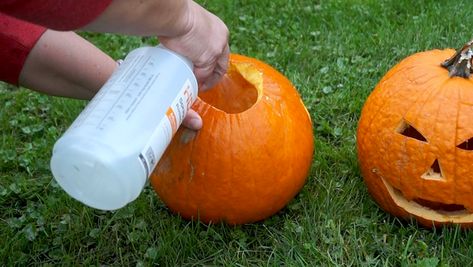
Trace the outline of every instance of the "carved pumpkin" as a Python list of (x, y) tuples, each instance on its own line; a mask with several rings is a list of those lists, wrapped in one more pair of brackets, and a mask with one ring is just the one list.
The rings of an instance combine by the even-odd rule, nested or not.
[(371, 195), (384, 210), (402, 218), (416, 218), (420, 224), (428, 227), (450, 224), (459, 224), (464, 227), (473, 227), (473, 81), (470, 77), (472, 53), (471, 42), (456, 52), (450, 49), (429, 51), (415, 54), (403, 60), (385, 75), (368, 98), (363, 108), (357, 134), (358, 156), (363, 177)]
[(313, 149), (313, 135), (310, 117), (298, 93), (289, 80), (274, 69), (258, 60), (238, 55), (231, 55), (228, 72), (216, 87), (200, 94), (193, 108), (202, 116), (204, 127), (196, 133), (181, 126), (150, 178), (152, 185), (160, 197), (170, 209), (187, 219), (198, 219), (204, 222), (225, 222), (231, 224), (249, 223), (267, 218), (281, 209), (297, 194), (304, 184), (312, 161)]

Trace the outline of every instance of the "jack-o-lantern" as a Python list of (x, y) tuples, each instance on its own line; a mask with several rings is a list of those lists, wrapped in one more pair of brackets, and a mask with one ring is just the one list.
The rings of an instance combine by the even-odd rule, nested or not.
[(464, 227), (473, 227), (473, 81), (470, 75), (472, 71), (472, 41), (456, 52), (450, 49), (429, 51), (415, 54), (403, 60), (389, 71), (382, 79), (368, 98), (363, 108), (358, 128), (357, 137), (358, 156), (363, 177), (371, 195), (384, 210), (396, 216), (407, 219), (414, 218), (421, 224), (428, 227), (450, 224), (458, 224)]
[(197, 132), (180, 127), (150, 178), (152, 185), (160, 197), (170, 209), (187, 219), (198, 219), (203, 222), (225, 222), (231, 224), (240, 224), (253, 222), (267, 218), (281, 209), (296, 195), (305, 183), (311, 163), (314, 148), (312, 126), (310, 117), (297, 91), (290, 81), (272, 67), (256, 59), (238, 55), (231, 55), (229, 69), (219, 84), (212, 89), (201, 93), (193, 107), (203, 118), (203, 128)]

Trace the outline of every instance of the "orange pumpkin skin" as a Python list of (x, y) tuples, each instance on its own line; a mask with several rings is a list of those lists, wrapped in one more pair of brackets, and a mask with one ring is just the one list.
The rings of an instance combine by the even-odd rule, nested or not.
[(449, 49), (429, 51), (415, 54), (403, 60), (385, 75), (368, 98), (362, 110), (357, 133), (358, 156), (362, 175), (371, 195), (384, 210), (396, 216), (407, 219), (414, 218), (422, 225), (427, 227), (458, 224), (464, 227), (473, 227), (473, 152), (468, 142), (473, 136), (473, 82), (472, 78), (449, 77), (449, 71), (439, 65), (445, 60), (452, 56), (456, 51)]
[[(196, 133), (181, 126), (150, 178), (151, 183), (157, 193), (170, 209), (186, 219), (197, 219), (206, 223), (225, 222), (232, 225), (254, 222), (267, 218), (282, 209), (300, 190), (306, 181), (311, 163), (314, 149), (312, 127), (310, 117), (298, 93), (289, 80), (273, 68), (258, 60), (240, 55), (231, 55), (230, 62), (231, 69), (227, 78), (214, 88), (202, 94), (193, 107), (203, 118), (203, 128)], [(240, 96), (236, 87), (253, 87), (237, 70), (241, 69), (250, 80), (260, 81), (260, 90), (254, 96), (256, 102), (247, 108), (234, 104), (238, 99), (253, 98), (242, 90)], [(227, 107), (221, 97), (225, 94), (232, 94), (232, 107)], [(230, 113), (208, 104), (209, 101), (219, 107), (225, 107)]]

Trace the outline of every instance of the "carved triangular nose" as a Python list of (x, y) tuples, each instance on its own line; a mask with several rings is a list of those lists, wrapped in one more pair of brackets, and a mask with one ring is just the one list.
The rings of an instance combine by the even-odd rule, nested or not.
[(435, 180), (441, 180), (445, 179), (443, 175), (441, 167), (439, 162), (436, 158), (431, 167), (420, 177), (424, 179)]

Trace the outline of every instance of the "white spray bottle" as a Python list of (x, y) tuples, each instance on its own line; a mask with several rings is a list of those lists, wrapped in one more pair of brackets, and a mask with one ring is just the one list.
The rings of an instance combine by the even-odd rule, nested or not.
[(89, 103), (59, 140), (55, 143), (51, 160), (51, 169), (54, 177), (59, 184), (70, 196), (91, 207), (103, 210), (114, 210), (124, 206), (138, 197), (151, 173), (170, 142), (172, 137), (182, 122), (186, 113), (196, 99), (198, 90), (197, 82), (192, 69), (192, 64), (189, 60), (162, 46), (156, 47), (144, 47), (131, 51), (110, 78)]

